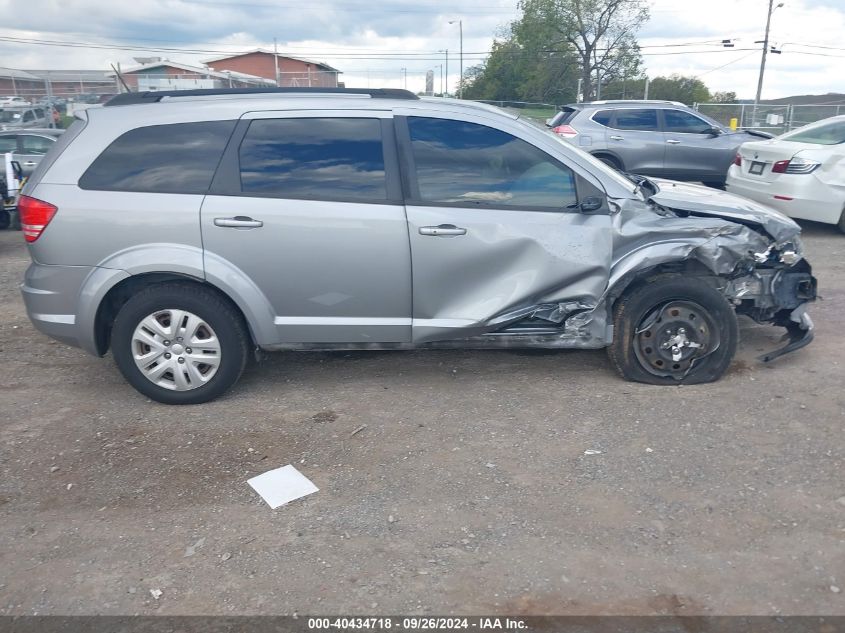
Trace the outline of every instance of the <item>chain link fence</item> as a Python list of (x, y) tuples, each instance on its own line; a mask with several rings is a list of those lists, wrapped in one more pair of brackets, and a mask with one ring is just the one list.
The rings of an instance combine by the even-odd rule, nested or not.
[(815, 104), (798, 105), (788, 104), (762, 104), (730, 103), (696, 103), (693, 107), (700, 112), (726, 126), (731, 126), (734, 119), (737, 129), (750, 129), (764, 131), (778, 135), (810, 123), (841, 114), (845, 114), (845, 105)]

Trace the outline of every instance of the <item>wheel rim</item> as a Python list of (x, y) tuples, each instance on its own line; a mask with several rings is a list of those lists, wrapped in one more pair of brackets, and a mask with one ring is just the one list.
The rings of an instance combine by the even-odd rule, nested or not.
[(222, 357), (220, 343), (213, 329), (207, 322), (191, 312), (177, 309), (163, 309), (155, 312), (142, 319), (134, 330), (131, 343), (133, 358), (138, 369), (151, 382), (161, 387), (176, 391), (187, 391), (198, 388), (210, 381), (218, 371)]
[(634, 347), (635, 354), (643, 368), (653, 375), (681, 379), (687, 375), (701, 359), (718, 349), (720, 342), (719, 330), (709, 312), (698, 304), (690, 301), (673, 300), (658, 305), (643, 318), (635, 334)]

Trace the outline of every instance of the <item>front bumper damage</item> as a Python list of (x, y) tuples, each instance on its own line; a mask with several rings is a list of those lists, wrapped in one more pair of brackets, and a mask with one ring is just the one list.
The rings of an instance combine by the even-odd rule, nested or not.
[(768, 363), (784, 355), (802, 348), (809, 344), (814, 338), (813, 323), (807, 311), (808, 304), (817, 299), (817, 282), (807, 262), (803, 259), (790, 268), (778, 267), (774, 255), (763, 265), (770, 267), (754, 268), (745, 275), (729, 280), (722, 291), (735, 305), (737, 314), (744, 314), (761, 323), (784, 327), (786, 331), (782, 340), (788, 342), (784, 346), (756, 357), (761, 361)]
[(802, 304), (800, 307), (795, 309), (790, 315), (790, 323), (785, 326), (787, 331), (782, 340), (790, 341), (784, 346), (771, 352), (758, 356), (758, 360), (767, 363), (772, 361), (779, 357), (802, 348), (809, 344), (814, 338), (814, 326), (810, 317), (806, 312), (806, 304)]

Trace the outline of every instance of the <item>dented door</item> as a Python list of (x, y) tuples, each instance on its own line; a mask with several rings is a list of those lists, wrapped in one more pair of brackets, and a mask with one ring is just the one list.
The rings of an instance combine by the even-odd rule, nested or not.
[[(600, 210), (583, 211), (579, 205), (594, 203), (597, 191), (589, 189), (566, 164), (527, 141), (484, 120), (407, 117), (407, 126), (399, 130), (408, 172), (409, 199), (406, 204), (411, 246), (413, 286), (413, 340), (417, 343), (462, 338), (497, 330), (533, 314), (532, 308), (548, 316), (550, 304), (579, 304), (581, 309), (594, 306), (606, 287), (611, 257), (610, 216)], [(560, 326), (566, 311), (563, 306), (549, 327)]]

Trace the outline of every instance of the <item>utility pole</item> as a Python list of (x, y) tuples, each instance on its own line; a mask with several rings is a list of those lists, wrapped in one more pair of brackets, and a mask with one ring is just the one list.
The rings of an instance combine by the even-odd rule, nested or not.
[(649, 87), (649, 81), (650, 81), (648, 76), (645, 77), (644, 88), (644, 94), (643, 98), (644, 100), (648, 100)]
[(279, 74), (278, 59), (277, 44), (277, 40), (274, 36), (274, 56), (275, 74), (275, 78), (276, 86), (279, 87)]
[(453, 21), (455, 20), (449, 22), (449, 24), (454, 24), (457, 22), (459, 26), (460, 46), (460, 71), (458, 91), (458, 98), (462, 100), (463, 90), (463, 45), (462, 24), (462, 20)]
[(400, 71), (403, 75), (403, 88), (407, 90), (407, 68), (401, 68)]
[(767, 55), (769, 47), (769, 36), (771, 20), (772, 15), (775, 9), (783, 6), (783, 2), (779, 3), (776, 7), (773, 7), (774, 0), (769, 0), (765, 32), (763, 43), (762, 57), (757, 89), (754, 105), (755, 105), (755, 116), (756, 114), (756, 107), (759, 103), (761, 97), (765, 68)]

